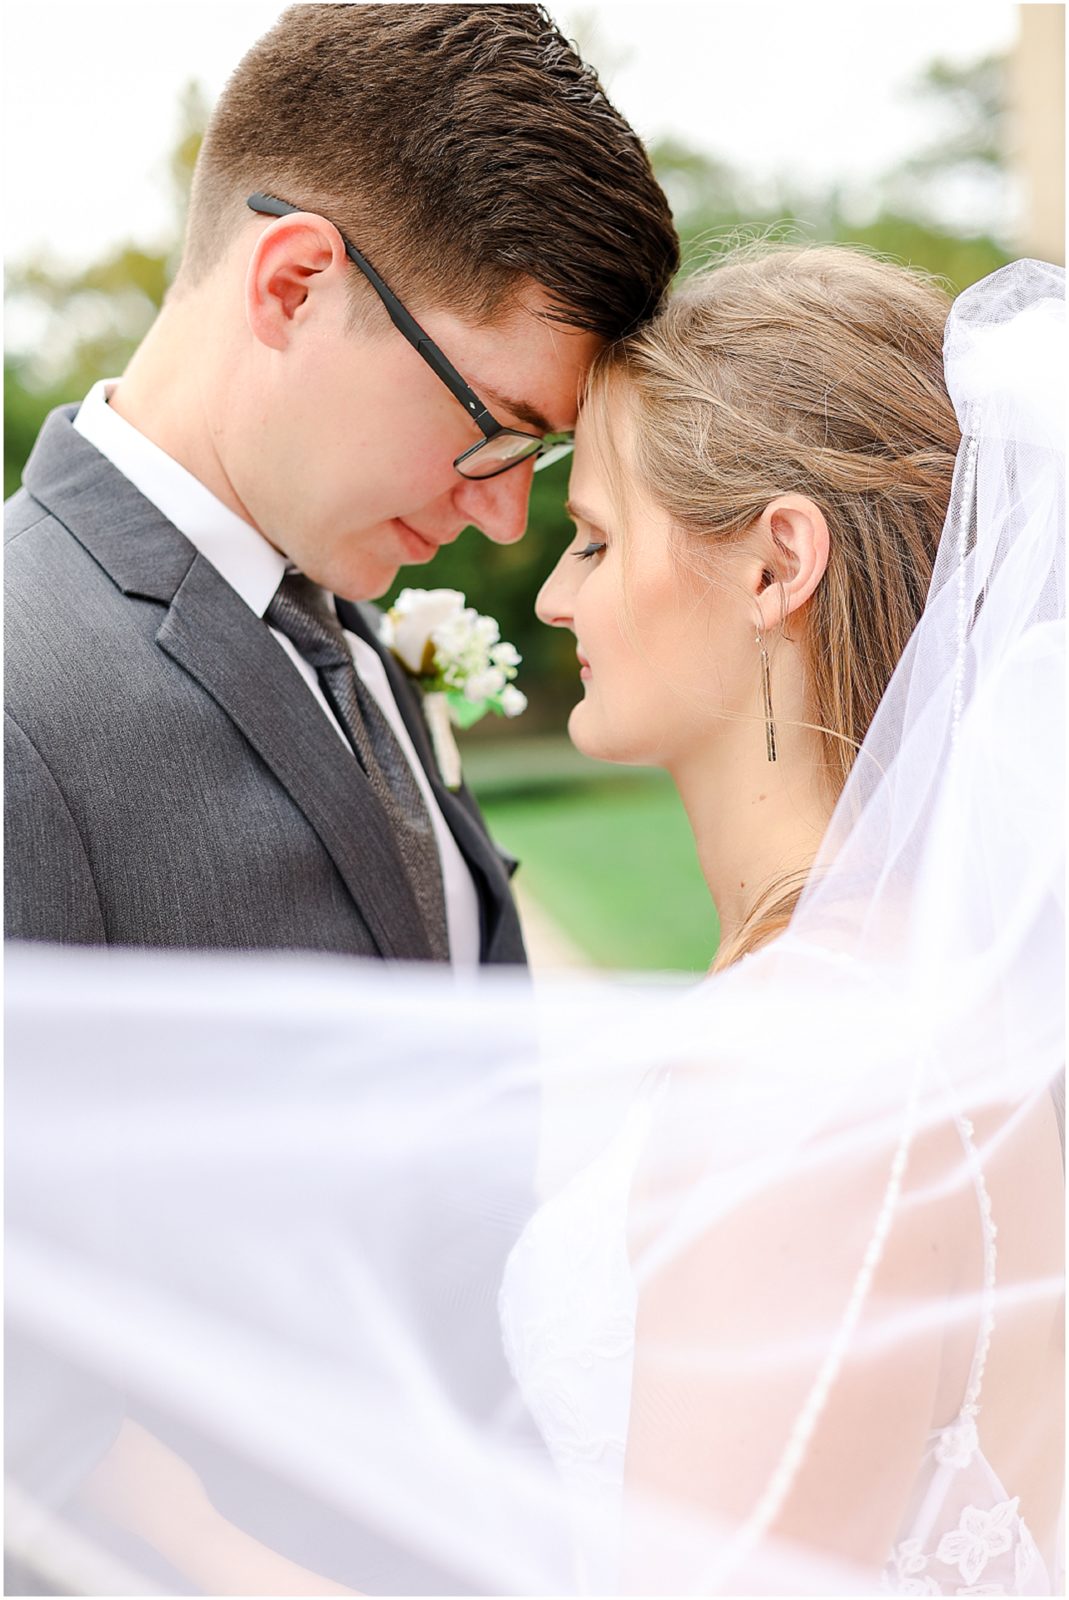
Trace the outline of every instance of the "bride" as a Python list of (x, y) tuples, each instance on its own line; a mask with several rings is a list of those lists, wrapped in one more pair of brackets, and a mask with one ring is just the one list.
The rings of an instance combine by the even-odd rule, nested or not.
[[(925, 607), (962, 436), (942, 372), (946, 297), (924, 278), (857, 253), (759, 248), (693, 280), (652, 325), (601, 355), (588, 384), (568, 502), (578, 535), (538, 597), (541, 620), (574, 631), (585, 694), (568, 724), (573, 741), (591, 757), (666, 768), (682, 796), (723, 932), (718, 971), (765, 945), (788, 926), (872, 719)], [(1059, 1507), (1061, 1349), (1054, 1309), (1019, 1326), (981, 1306), (976, 1320), (897, 1352), (910, 1377), (880, 1379), (896, 1415), (883, 1417), (867, 1448), (857, 1439), (857, 1395), (830, 1401), (812, 1448), (839, 1460), (814, 1494), (796, 1493), (778, 1513), (779, 1532), (867, 1561), (892, 1551), (885, 1582), (906, 1592), (959, 1592), (983, 1573), (986, 1593), (1044, 1592), (1048, 1576), (1035, 1553), (1029, 1523), (1049, 1550)], [(921, 1251), (928, 1294), (954, 1294), (968, 1276), (994, 1281), (996, 1214), (1000, 1284), (1059, 1269), (1059, 1236), (1039, 1237), (1035, 1217), (1052, 1215), (1063, 1180), (1055, 1107), (1050, 1096), (1028, 1113), (1008, 1150), (901, 1231), (870, 1292), (916, 1293)], [(754, 1423), (750, 1388), (663, 1373), (641, 1351), (635, 1370), (620, 1387), (614, 1437), (627, 1437), (630, 1472), (667, 1494), (740, 1515), (774, 1464), (746, 1438)], [(701, 1342), (766, 1332), (750, 1298), (711, 1304), (702, 1283), (740, 1282), (736, 1256), (784, 1240), (780, 1207), (797, 1208), (792, 1272), (800, 1294), (817, 1290), (837, 1210), (863, 1192), (859, 1174), (835, 1171), (822, 1182), (786, 1183), (771, 1219), (747, 1214), (673, 1264), (674, 1286), (648, 1292), (643, 1325)], [(934, 1126), (912, 1152), (913, 1182), (947, 1178), (962, 1152), (952, 1128)], [(904, 877), (882, 907), (881, 941), (899, 939), (917, 886)], [(539, 1247), (563, 1257), (578, 1221), (595, 1228), (600, 1219), (573, 1196), (561, 1208), (561, 1237)], [(994, 1529), (963, 1559), (958, 1525), (965, 1506)], [(557, 1399), (533, 1383), (530, 1401), (553, 1439)], [(680, 1409), (716, 1420), (707, 1437), (677, 1426)], [(923, 1430), (923, 1467), (907, 1498), (902, 1489)], [(1020, 1406), (1033, 1415), (1027, 1450), (1020, 1447)], [(868, 1447), (883, 1470), (860, 1471)], [(585, 1386), (578, 1383), (567, 1404), (581, 1410)], [(983, 1445), (975, 1427), (983, 1395)], [(966, 1153), (976, 1147), (959, 1119)]]
[(925, 278), (844, 249), (761, 249), (730, 258), (686, 286), (655, 321), (598, 359), (583, 405), (569, 499), (578, 534), (538, 597), (542, 620), (575, 632), (583, 690), (569, 732), (591, 756), (666, 768), (681, 791), (724, 933), (714, 978), (686, 995), (625, 984), (577, 989), (295, 964), (16, 954), (11, 961), (9, 1088), (9, 1538), (16, 1561), (84, 1592), (383, 1592), (1051, 1593), (1059, 1580), (1061, 1491), (1061, 1025), (1062, 273), (1021, 262), (948, 303)]

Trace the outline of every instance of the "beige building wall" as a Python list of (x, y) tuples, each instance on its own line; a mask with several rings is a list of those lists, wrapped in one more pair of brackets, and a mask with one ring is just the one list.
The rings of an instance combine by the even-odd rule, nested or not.
[(1017, 248), (1022, 254), (1065, 264), (1065, 5), (1036, 3), (1018, 6), (1018, 34), (1011, 65), (1010, 161), (1020, 178), (1023, 203)]

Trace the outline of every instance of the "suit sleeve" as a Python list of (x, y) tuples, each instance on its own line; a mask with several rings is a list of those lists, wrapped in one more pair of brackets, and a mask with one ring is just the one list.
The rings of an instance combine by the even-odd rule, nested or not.
[(50, 941), (59, 943), (104, 944), (107, 938), (102, 908), (84, 845), (63, 795), (51, 771), (24, 730), (10, 715), (5, 715), (4, 822), (5, 936), (9, 939)]

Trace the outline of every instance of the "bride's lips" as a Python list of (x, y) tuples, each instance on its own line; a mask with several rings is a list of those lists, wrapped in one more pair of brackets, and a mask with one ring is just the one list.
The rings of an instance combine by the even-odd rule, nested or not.
[(591, 676), (591, 669), (589, 663), (581, 651), (576, 650), (577, 658), (580, 664), (580, 680), (589, 680)]

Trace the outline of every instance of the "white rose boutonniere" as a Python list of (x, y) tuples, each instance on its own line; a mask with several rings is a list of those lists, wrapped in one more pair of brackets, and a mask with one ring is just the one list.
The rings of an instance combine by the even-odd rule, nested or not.
[(501, 639), (497, 621), (468, 607), (462, 592), (447, 589), (427, 590), (405, 588), (380, 623), (380, 638), (422, 687), (424, 709), (443, 782), (454, 791), (460, 787), (462, 769), (452, 727), (468, 728), (488, 712), (515, 718), (526, 709), (527, 699), (513, 683), (521, 658), (513, 645)]

